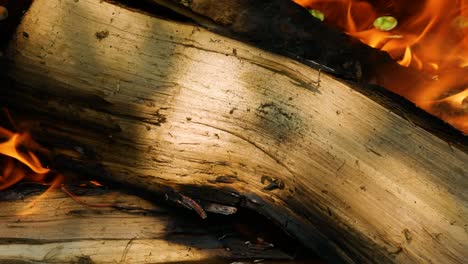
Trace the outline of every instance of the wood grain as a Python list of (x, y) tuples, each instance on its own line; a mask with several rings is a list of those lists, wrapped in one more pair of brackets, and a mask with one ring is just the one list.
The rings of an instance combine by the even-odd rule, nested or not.
[(200, 263), (216, 260), (229, 263), (237, 259), (251, 260), (258, 259), (290, 259), (290, 257), (277, 248), (271, 248), (264, 250), (251, 250), (229, 222), (222, 222), (216, 227), (208, 226), (196, 217), (176, 211), (172, 211), (141, 198), (112, 189), (91, 189), (84, 187), (79, 189), (79, 198), (89, 204), (98, 204), (107, 203), (115, 206), (97, 208), (80, 204), (58, 189), (41, 194), (45, 189), (36, 186), (32, 196), (30, 188), (18, 188), (2, 193), (0, 197), (1, 213), (0, 263), (161, 263), (190, 261)]
[[(267, 216), (320, 255), (331, 261), (388, 263), (405, 262), (461, 263), (467, 258), (468, 234), (467, 220), (468, 154), (379, 105), (345, 84), (294, 61), (209, 32), (196, 26), (163, 20), (96, 0), (65, 1), (53, 0), (36, 0), (24, 18), (6, 54), (12, 63), (8, 75), (16, 82), (5, 94), (6, 102), (15, 116), (27, 116), (34, 121), (28, 124), (38, 138), (57, 154), (95, 166), (103, 177), (154, 192), (160, 196), (175, 191), (196, 199), (249, 207)], [(270, 183), (263, 177), (284, 184), (284, 188), (264, 189)]]

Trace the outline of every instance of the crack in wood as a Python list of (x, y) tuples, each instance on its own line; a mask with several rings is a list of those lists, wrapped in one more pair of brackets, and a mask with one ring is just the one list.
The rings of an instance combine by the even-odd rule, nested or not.
[(254, 147), (256, 149), (260, 151), (280, 165), (294, 177), (295, 175), (294, 171), (285, 164), (280, 160), (256, 143), (241, 135), (235, 132), (219, 127), (214, 126), (209, 124), (200, 122), (192, 121), (193, 123), (212, 128), (226, 133), (236, 137), (240, 139)]

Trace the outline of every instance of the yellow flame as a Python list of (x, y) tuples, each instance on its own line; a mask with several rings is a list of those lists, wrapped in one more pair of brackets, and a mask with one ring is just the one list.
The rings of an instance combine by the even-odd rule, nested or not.
[(410, 47), (406, 47), (404, 55), (402, 59), (397, 62), (400, 64), (400, 65), (408, 67), (409, 66), (411, 62), (412, 56), (411, 48)]

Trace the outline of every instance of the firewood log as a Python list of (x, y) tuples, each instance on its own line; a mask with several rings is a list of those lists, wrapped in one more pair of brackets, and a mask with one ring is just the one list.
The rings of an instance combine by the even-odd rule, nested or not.
[(214, 260), (230, 263), (235, 260), (262, 259), (289, 259), (290, 257), (276, 248), (269, 248), (265, 250), (253, 250), (229, 222), (209, 226), (185, 213), (157, 205), (139, 197), (113, 189), (75, 187), (72, 191), (78, 194), (79, 203), (60, 190), (52, 190), (45, 195), (41, 194), (45, 189), (38, 186), (25, 184), (0, 193), (1, 218), (0, 263), (163, 263), (189, 261), (203, 263)]
[(426, 263), (462, 263), (467, 257), (468, 238), (467, 223), (468, 154), (465, 137), (454, 146), (425, 130), (359, 92), (352, 86), (295, 61), (207, 31), (197, 26), (162, 19), (97, 0), (64, 1), (56, 0), (36, 0), (24, 17), (5, 55), (10, 62), (7, 74), (11, 81), (2, 96), (19, 128), (27, 127), (38, 141), (50, 150), (52, 158), (51, 168), (82, 171), (130, 186), (153, 192), (155, 196), (187, 205), (185, 197), (203, 207), (204, 201), (252, 209), (266, 216), (319, 255), (332, 262), (367, 263), (421, 262)]

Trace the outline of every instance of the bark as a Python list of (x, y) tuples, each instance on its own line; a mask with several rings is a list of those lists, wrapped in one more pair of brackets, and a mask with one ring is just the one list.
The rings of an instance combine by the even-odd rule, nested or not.
[(6, 54), (11, 63), (8, 74), (13, 81), (4, 98), (15, 119), (29, 118), (32, 122), (24, 123), (53, 154), (53, 168), (83, 171), (131, 186), (147, 190), (178, 203), (191, 204), (183, 197), (190, 197), (200, 203), (213, 202), (250, 208), (270, 218), (286, 231), (327, 260), (339, 262), (411, 262), (462, 263), (467, 257), (466, 248), (468, 244), (467, 219), (468, 158), (465, 137), (453, 146), (358, 92), (351, 86), (297, 62), (209, 32), (196, 26), (159, 19), (96, 0), (67, 1), (51, 0), (36, 0), (24, 18)]
[(147, 0), (162, 5), (191, 18), (210, 30), (233, 37), (239, 38), (266, 49), (272, 50), (295, 59), (301, 59), (303, 63), (319, 68), (324, 71), (355, 80), (369, 79), (374, 73), (375, 67), (380, 64), (393, 62), (387, 53), (377, 51), (335, 29), (330, 28), (313, 17), (303, 8), (292, 1), (274, 0), (239, 0), (235, 1), (225, 0)]
[[(46, 189), (31, 185), (8, 190), (0, 194), (1, 218), (0, 263), (161, 263), (190, 261), (196, 263), (206, 263), (213, 260), (229, 263), (236, 259), (289, 259), (290, 257), (276, 248), (268, 248), (264, 250), (257, 250), (245, 243), (231, 223), (225, 221), (214, 225), (207, 225), (195, 217), (157, 205), (141, 198), (117, 190), (83, 187), (73, 189), (79, 199), (89, 205), (82, 205), (60, 190), (53, 190), (44, 195), (40, 194)], [(107, 205), (111, 206), (91, 207), (90, 205)]]

